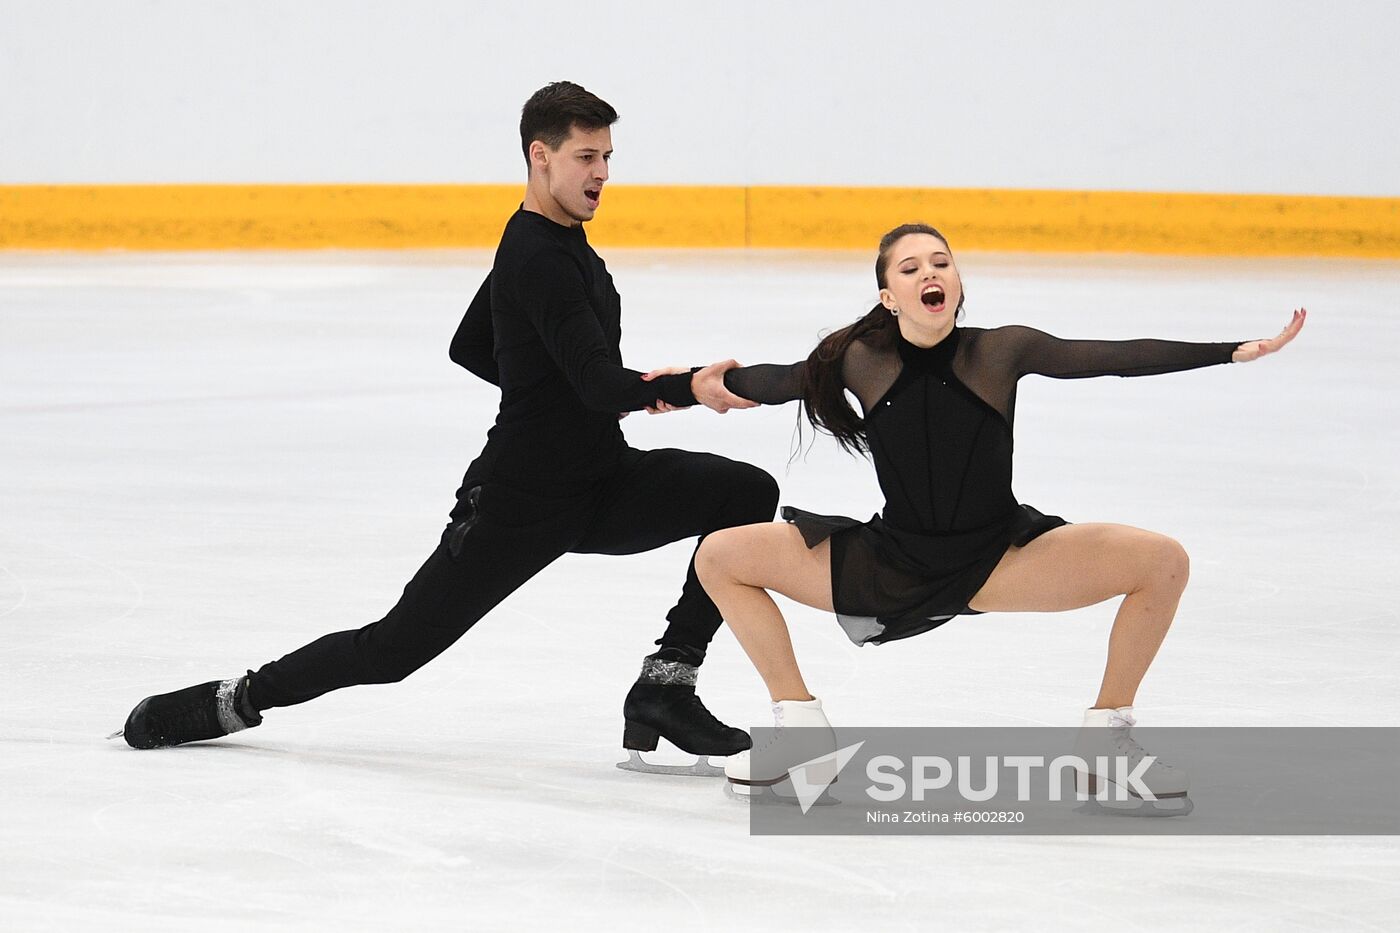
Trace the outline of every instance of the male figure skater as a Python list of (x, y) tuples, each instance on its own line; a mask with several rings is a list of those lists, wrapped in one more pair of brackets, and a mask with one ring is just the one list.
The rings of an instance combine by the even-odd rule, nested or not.
[[(507, 222), (490, 275), (453, 340), (451, 358), (502, 388), (499, 414), (479, 457), (469, 466), (441, 541), (384, 619), (362, 628), (329, 634), (242, 677), (215, 681), (142, 700), (129, 715), (122, 734), (134, 748), (155, 748), (214, 738), (260, 724), (266, 709), (302, 703), (335, 689), (356, 684), (397, 682), (442, 652), (506, 596), (564, 553), (632, 554), (732, 526), (772, 520), (779, 495), (776, 483), (764, 470), (718, 456), (670, 449), (643, 451), (627, 446), (618, 423), (624, 413), (645, 408), (662, 412), (699, 403), (718, 411), (754, 405), (727, 392), (722, 377), (733, 361), (646, 379), (621, 364), (620, 298), (605, 265), (587, 242), (582, 225), (597, 212), (608, 175), (614, 108), (576, 84), (558, 81), (537, 91), (522, 108), (521, 139), (529, 173), (524, 204)], [(669, 624), (624, 702), (624, 743), (634, 768), (650, 770), (636, 753), (655, 749), (660, 736), (693, 755), (704, 756), (734, 754), (750, 746), (748, 734), (717, 721), (694, 694), (697, 669), (722, 618), (696, 577), (693, 559), (678, 601), (667, 615)]]

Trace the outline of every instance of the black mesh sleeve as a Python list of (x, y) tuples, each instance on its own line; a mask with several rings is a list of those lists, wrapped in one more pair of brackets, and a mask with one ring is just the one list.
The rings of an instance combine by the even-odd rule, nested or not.
[(781, 404), (801, 398), (805, 373), (806, 361), (788, 365), (762, 364), (732, 369), (724, 373), (724, 384), (729, 391), (742, 398), (768, 405)]
[(1060, 339), (1030, 327), (1001, 327), (997, 333), (1006, 339), (1005, 348), (1015, 353), (1014, 368), (1018, 374), (1036, 374), (1057, 378), (1083, 378), (1107, 375), (1136, 376), (1169, 373), (1229, 362), (1239, 343), (1196, 343), (1151, 339), (1116, 341)]

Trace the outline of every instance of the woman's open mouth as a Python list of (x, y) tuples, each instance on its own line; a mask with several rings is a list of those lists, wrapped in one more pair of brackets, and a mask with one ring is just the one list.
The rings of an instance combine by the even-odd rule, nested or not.
[(938, 312), (944, 309), (946, 302), (946, 296), (941, 286), (935, 285), (930, 285), (924, 289), (921, 295), (921, 300), (926, 309), (932, 312)]

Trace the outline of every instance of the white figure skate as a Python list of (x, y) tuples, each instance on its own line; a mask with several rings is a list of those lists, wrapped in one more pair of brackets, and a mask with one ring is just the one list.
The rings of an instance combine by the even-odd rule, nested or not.
[[(1074, 755), (1086, 762), (1087, 770), (1076, 772), (1076, 791), (1089, 797), (1085, 812), (1106, 815), (1139, 816), (1182, 816), (1190, 813), (1194, 806), (1188, 795), (1189, 780), (1186, 772), (1163, 762), (1146, 752), (1132, 736), (1131, 729), (1136, 723), (1131, 706), (1114, 709), (1088, 709), (1076, 740)], [(1142, 767), (1144, 759), (1149, 759), (1146, 768)]]
[[(776, 732), (761, 746), (729, 757), (725, 762), (726, 794), (732, 798), (756, 802), (802, 803), (804, 810), (815, 803), (824, 805), (835, 802), (825, 789), (836, 780), (838, 769), (835, 735), (822, 709), (821, 700), (814, 698), (806, 701), (783, 700), (772, 703)], [(755, 767), (755, 753), (760, 763)]]

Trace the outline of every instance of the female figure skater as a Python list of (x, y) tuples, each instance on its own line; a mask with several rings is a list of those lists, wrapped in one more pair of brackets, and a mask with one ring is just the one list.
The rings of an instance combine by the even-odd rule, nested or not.
[[(782, 522), (718, 530), (705, 539), (697, 555), (696, 572), (769, 689), (778, 725), (830, 727), (799, 671), (784, 619), (767, 590), (834, 613), (854, 643), (881, 643), (925, 632), (962, 613), (1071, 610), (1123, 595), (1109, 641), (1107, 664), (1096, 702), (1085, 714), (1078, 753), (1121, 755), (1124, 741), (1142, 755), (1128, 733), (1136, 691), (1170, 625), (1188, 576), (1188, 556), (1179, 543), (1161, 534), (1116, 524), (1073, 524), (1018, 503), (1012, 492), (1012, 431), (1017, 380), (1028, 373), (1063, 378), (1166, 373), (1221, 363), (1250, 361), (1284, 347), (1302, 328), (1306, 312), (1299, 309), (1279, 336), (1270, 340), (1206, 344), (1154, 340), (1106, 341), (1062, 340), (1023, 325), (987, 329), (955, 325), (963, 304), (962, 284), (945, 237), (928, 225), (909, 223), (883, 236), (875, 268), (881, 302), (857, 322), (826, 337), (803, 363), (742, 367), (725, 373), (725, 385), (737, 396), (769, 405), (801, 398), (810, 421), (849, 451), (870, 454), (886, 503), (882, 514), (866, 522), (784, 508)], [(1157, 797), (1185, 796), (1186, 774), (1158, 762), (1146, 772), (1144, 782)], [(749, 751), (730, 758), (726, 770), (732, 785), (775, 785), (786, 774), (752, 774)], [(863, 410), (859, 417), (844, 397), (854, 393)], [(1092, 794), (1099, 774), (1081, 773)]]

